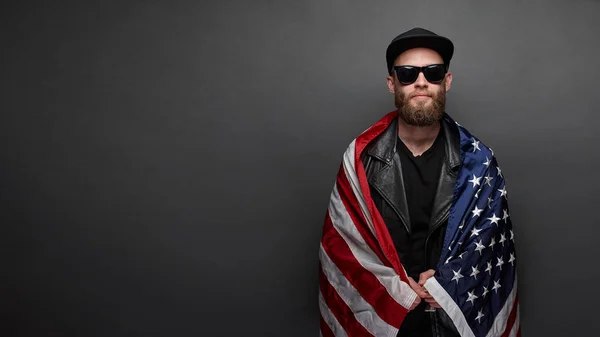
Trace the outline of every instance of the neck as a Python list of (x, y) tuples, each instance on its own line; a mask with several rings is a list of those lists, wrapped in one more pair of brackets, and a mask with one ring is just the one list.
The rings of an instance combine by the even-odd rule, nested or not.
[(432, 146), (440, 130), (440, 122), (432, 124), (434, 125), (422, 126), (416, 126), (407, 124), (400, 116), (398, 119), (398, 136), (410, 151), (412, 152), (413, 156), (420, 156)]

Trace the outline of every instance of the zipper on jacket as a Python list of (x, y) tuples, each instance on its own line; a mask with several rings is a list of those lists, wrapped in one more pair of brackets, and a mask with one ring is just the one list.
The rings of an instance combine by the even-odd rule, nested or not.
[(439, 229), (444, 222), (449, 218), (449, 209), (444, 215), (444, 217), (434, 225), (432, 230), (429, 233), (426, 239), (425, 246), (425, 263), (426, 269), (433, 269), (433, 267), (430, 267), (428, 261), (429, 263), (429, 254), (428, 243), (429, 239), (434, 232)]

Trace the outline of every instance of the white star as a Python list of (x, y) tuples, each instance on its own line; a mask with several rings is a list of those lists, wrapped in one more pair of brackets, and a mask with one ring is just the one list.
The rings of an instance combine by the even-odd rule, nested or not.
[(506, 219), (509, 218), (509, 214), (505, 208), (504, 211), (503, 209), (504, 214), (502, 219), (506, 222)]
[(510, 240), (514, 242), (514, 235), (513, 230), (510, 230), (511, 235)]
[(478, 241), (480, 242), (475, 242), (476, 246), (475, 252), (476, 251), (477, 251), (480, 253), (480, 257), (482, 253), (480, 252), (486, 247), (482, 244), (482, 240)]
[(482, 190), (480, 189), (476, 192), (475, 197), (476, 198), (480, 197), (479, 196), (479, 192)]
[(489, 148), (490, 151), (493, 157), (494, 153), (494, 152), (492, 148)]
[(461, 231), (463, 229), (465, 221), (464, 220), (460, 223), (462, 224), (458, 227)]
[(450, 256), (450, 258), (449, 256), (445, 262), (445, 264), (448, 264), (450, 260), (451, 258), (452, 260), (452, 256)]
[(491, 183), (492, 179), (493, 181), (493, 177), (489, 176), (489, 174), (485, 177), (486, 181), (485, 184), (487, 184), (491, 187), (492, 186)]
[(474, 211), (473, 209), (473, 212), (472, 210), (473, 216), (471, 217), (479, 216), (480, 216), (480, 215), (483, 210), (484, 209), (479, 209), (476, 204)]
[(491, 203), (495, 200), (490, 197), (492, 196), (488, 197), (488, 205), (487, 205), (491, 210)]
[(474, 177), (470, 180), (468, 181), (473, 184), (473, 189), (476, 185), (480, 185), (480, 183), (481, 177), (476, 177), (474, 173), (473, 176)]
[(469, 302), (469, 301), (473, 304), (474, 304), (474, 300), (478, 298), (479, 297), (474, 294), (474, 289), (472, 292), (468, 292), (468, 297), (467, 302)]
[(482, 296), (485, 298), (485, 297), (489, 291), (488, 291), (487, 287), (483, 286), (484, 291), (483, 292)]
[(494, 281), (494, 285), (492, 289), (496, 291), (497, 294), (499, 288), (501, 288), (501, 286), (499, 282), (499, 279), (498, 281)]
[(489, 262), (487, 262), (487, 267), (485, 271), (487, 271), (485, 272), (489, 271), (490, 276), (492, 272), (492, 264)]
[(495, 212), (491, 218), (487, 218), (489, 221), (490, 219), (491, 224), (496, 224), (497, 227), (498, 225), (498, 220), (500, 220), (500, 218), (496, 217)]
[(498, 176), (502, 177), (501, 169), (498, 167), (496, 167), (498, 172)]
[(492, 237), (490, 244), (488, 247), (491, 247), (493, 250), (493, 246), (497, 243), (495, 241), (495, 237)]
[(478, 236), (480, 231), (482, 230), (480, 229), (478, 229), (474, 227), (471, 232), (472, 233), (470, 237), (474, 236)]
[(504, 247), (504, 243), (506, 240), (505, 234), (503, 233), (501, 234), (501, 238), (499, 242), (500, 244), (501, 242), (503, 247)]
[(473, 142), (470, 144), (474, 147), (473, 152), (477, 152), (475, 151), (480, 150), (479, 145), (480, 142), (475, 140), (473, 137)]
[(458, 285), (459, 279), (463, 277), (464, 276), (460, 274), (461, 269), (459, 267), (459, 270), (457, 271), (452, 270), (454, 274), (454, 278), (453, 276), (452, 280), (456, 280), (456, 281)]
[(491, 163), (490, 159), (486, 156), (486, 162), (483, 163), (483, 165), (486, 165), (484, 166), (489, 167), (490, 163)]
[(462, 259), (463, 255), (467, 252), (461, 252), (463, 253), (459, 254), (458, 258), (461, 259)]
[(474, 267), (472, 267), (472, 272), (470, 276), (474, 277), (475, 279), (477, 278), (477, 274), (480, 273), (476, 266)]
[(514, 266), (514, 262), (516, 259), (513, 253), (510, 254), (509, 264), (510, 262), (512, 266)]
[(503, 257), (498, 257), (498, 259), (496, 267), (499, 267), (500, 270), (502, 270), (502, 266), (504, 263), (503, 259), (501, 258)]
[(481, 322), (481, 317), (482, 319), (485, 315), (482, 312), (482, 310), (479, 310), (476, 318), (475, 318), (480, 324)]
[(505, 197), (507, 200), (507, 191), (504, 186), (502, 189), (499, 189), (497, 190), (501, 192), (501, 197)]

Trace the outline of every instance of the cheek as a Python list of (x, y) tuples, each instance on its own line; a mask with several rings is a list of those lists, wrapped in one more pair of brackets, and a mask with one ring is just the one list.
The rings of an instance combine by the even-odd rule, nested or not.
[(395, 89), (396, 94), (402, 97), (404, 97), (408, 96), (409, 90), (408, 90), (409, 88), (405, 86), (396, 86)]

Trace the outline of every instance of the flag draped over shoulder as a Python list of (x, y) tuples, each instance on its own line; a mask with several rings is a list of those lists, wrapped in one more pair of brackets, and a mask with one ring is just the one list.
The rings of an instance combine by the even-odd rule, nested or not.
[[(319, 282), (320, 332), (322, 336), (395, 336), (417, 294), (409, 286), (407, 277), (381, 215), (372, 201), (365, 171), (361, 161), (361, 153), (370, 142), (385, 130), (397, 115), (395, 111), (385, 116), (351, 142), (344, 154), (326, 213), (319, 253)], [(492, 151), (457, 123), (460, 132), (461, 164), (456, 183), (453, 203), (450, 212), (442, 255), (434, 276), (425, 283), (425, 287), (440, 305), (452, 319), (461, 336), (520, 336), (515, 249), (504, 179)]]

